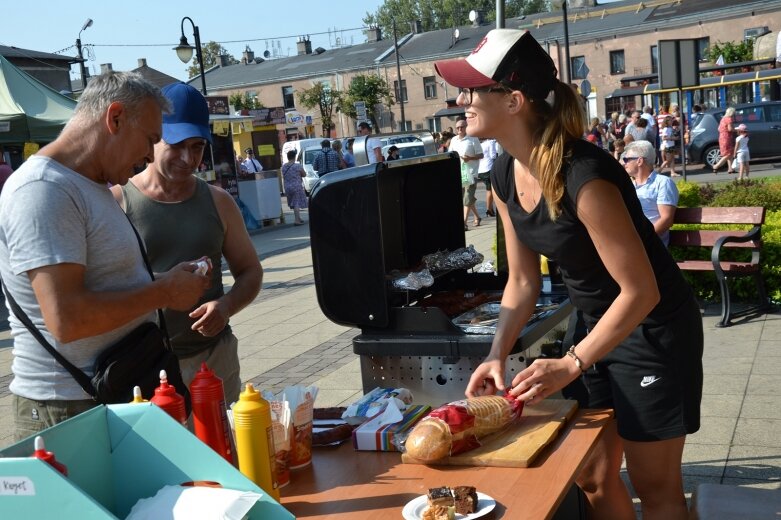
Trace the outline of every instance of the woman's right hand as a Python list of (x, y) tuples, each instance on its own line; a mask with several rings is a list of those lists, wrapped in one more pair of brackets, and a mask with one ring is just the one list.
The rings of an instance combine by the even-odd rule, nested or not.
[(494, 395), (498, 392), (506, 389), (504, 381), (504, 361), (496, 358), (489, 357), (478, 366), (473, 373), (467, 386), (465, 393), (467, 397), (474, 397), (484, 395)]

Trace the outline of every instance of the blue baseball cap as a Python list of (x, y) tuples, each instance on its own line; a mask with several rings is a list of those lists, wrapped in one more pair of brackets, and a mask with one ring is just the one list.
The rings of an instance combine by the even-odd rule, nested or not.
[(166, 85), (162, 90), (163, 95), (171, 102), (172, 113), (163, 115), (162, 132), (162, 139), (169, 144), (176, 144), (189, 138), (201, 137), (211, 144), (212, 140), (209, 122), (209, 114), (207, 102), (200, 92), (191, 86), (182, 82)]

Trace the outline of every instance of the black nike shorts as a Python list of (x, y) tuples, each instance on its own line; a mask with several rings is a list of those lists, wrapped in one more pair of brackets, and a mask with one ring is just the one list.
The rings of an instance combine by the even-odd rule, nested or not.
[(641, 442), (665, 440), (693, 433), (699, 429), (703, 376), (702, 364), (703, 340), (702, 321), (699, 306), (692, 298), (675, 313), (675, 317), (663, 324), (641, 324), (617, 347), (593, 366), (580, 378), (586, 389), (582, 405), (592, 408), (614, 408), (619, 435), (624, 439)]

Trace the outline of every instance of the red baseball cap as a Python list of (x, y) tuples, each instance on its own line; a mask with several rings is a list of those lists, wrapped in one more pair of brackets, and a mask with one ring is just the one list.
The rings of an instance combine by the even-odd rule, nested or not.
[(462, 88), (473, 88), (490, 86), (500, 82), (509, 86), (517, 88), (532, 98), (545, 98), (555, 85), (557, 70), (552, 59), (532, 36), (528, 31), (512, 29), (496, 29), (489, 31), (468, 57), (435, 62), (435, 68), (438, 74), (451, 85)]

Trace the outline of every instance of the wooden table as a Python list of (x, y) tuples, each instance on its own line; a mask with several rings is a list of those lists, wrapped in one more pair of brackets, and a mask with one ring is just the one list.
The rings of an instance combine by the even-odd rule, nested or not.
[(291, 483), (281, 490), (283, 506), (300, 519), (331, 520), (368, 520), (401, 519), (404, 505), (433, 487), (463, 485), (471, 485), (494, 498), (498, 503), (492, 515), (485, 518), (501, 519), (548, 519), (553, 516), (604, 429), (612, 419), (612, 410), (580, 410), (555, 441), (539, 455), (532, 467), (520, 468), (435, 466), (402, 464), (399, 453), (355, 451), (349, 443), (333, 449), (315, 449), (312, 467), (291, 471)]

